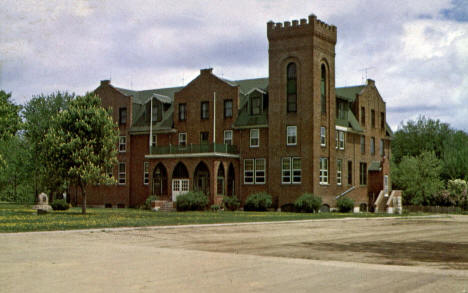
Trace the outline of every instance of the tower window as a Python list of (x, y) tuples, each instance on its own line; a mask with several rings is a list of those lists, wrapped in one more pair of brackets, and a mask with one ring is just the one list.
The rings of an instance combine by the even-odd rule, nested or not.
[(296, 64), (294, 63), (289, 63), (287, 67), (287, 112), (297, 112), (297, 83)]
[(328, 83), (326, 69), (324, 64), (322, 64), (321, 67), (321, 83), (320, 87), (321, 97), (321, 113), (324, 114), (326, 113), (326, 99), (328, 94), (327, 89)]

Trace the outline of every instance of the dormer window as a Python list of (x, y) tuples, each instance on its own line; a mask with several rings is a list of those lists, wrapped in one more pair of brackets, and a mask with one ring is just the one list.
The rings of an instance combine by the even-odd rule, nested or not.
[(153, 101), (152, 108), (152, 121), (159, 121), (159, 106), (157, 102)]
[(287, 67), (287, 112), (297, 112), (297, 81), (296, 68), (296, 64), (294, 63), (289, 63)]
[(257, 95), (253, 95), (255, 96), (251, 96), (251, 102), (250, 100), (251, 108), (251, 114), (253, 115), (257, 115), (261, 114), (261, 96)]

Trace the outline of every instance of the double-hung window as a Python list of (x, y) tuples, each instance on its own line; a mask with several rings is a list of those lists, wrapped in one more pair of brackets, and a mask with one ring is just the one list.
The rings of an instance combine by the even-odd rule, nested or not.
[(320, 158), (320, 184), (323, 185), (329, 184), (328, 183), (328, 158)]
[(337, 161), (337, 185), (342, 185), (342, 161), (343, 160), (339, 159)]
[(265, 184), (266, 180), (266, 160), (263, 158), (259, 158), (255, 159), (245, 159), (244, 162), (244, 184)]
[(224, 118), (231, 118), (233, 115), (233, 104), (232, 100), (224, 100)]
[(186, 105), (185, 103), (181, 103), (180, 105), (179, 103), (179, 121), (185, 121), (186, 119)]
[(126, 152), (126, 136), (120, 136), (119, 139), (119, 152)]
[(144, 162), (144, 172), (143, 172), (144, 174), (143, 179), (144, 179), (143, 181), (144, 185), (148, 185), (149, 183), (149, 162)]
[(367, 163), (360, 163), (360, 185), (366, 185), (367, 183)]
[(302, 171), (301, 166), (301, 158), (288, 157), (284, 157), (281, 162), (282, 168), (282, 176), (281, 180), (282, 184), (300, 184), (301, 182)]
[(385, 155), (384, 144), (384, 140), (382, 139), (380, 139), (380, 156), (384, 157), (383, 156)]
[(287, 145), (290, 146), (297, 145), (297, 126), (287, 126)]
[(250, 132), (250, 147), (259, 147), (259, 129), (251, 129)]
[(127, 116), (127, 108), (125, 107), (121, 108), (119, 108), (119, 124), (126, 124)]
[(231, 130), (225, 130), (224, 133), (224, 144), (232, 145), (233, 143), (233, 131)]
[(157, 146), (157, 135), (152, 135), (151, 144), (152, 148), (153, 147)]
[(185, 133), (179, 133), (179, 146), (184, 147), (187, 145), (187, 133), (183, 132)]
[(122, 185), (126, 184), (126, 166), (125, 162), (121, 162), (119, 163), (118, 176), (118, 183)]
[(326, 128), (322, 126), (320, 129), (320, 144), (322, 147), (326, 146)]
[(373, 137), (371, 137), (370, 142), (370, 149), (371, 155), (375, 155), (375, 138)]
[(365, 152), (365, 137), (366, 136), (362, 135), (360, 137), (360, 150), (363, 155)]
[(209, 119), (209, 102), (201, 102), (201, 119)]
[(250, 100), (251, 104), (251, 114), (253, 115), (257, 115), (261, 114), (261, 96), (252, 96)]

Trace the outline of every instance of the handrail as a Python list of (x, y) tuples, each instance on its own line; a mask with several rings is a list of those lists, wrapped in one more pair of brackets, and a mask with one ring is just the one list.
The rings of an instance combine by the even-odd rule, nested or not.
[(336, 199), (338, 199), (350, 192), (356, 188), (357, 187), (353, 186), (352, 187), (340, 194), (336, 196)]
[(174, 154), (195, 153), (204, 153), (215, 152), (222, 153), (237, 154), (239, 153), (237, 148), (235, 145), (225, 144), (216, 144), (210, 143), (212, 144), (194, 144), (178, 145), (156, 146), (152, 146), (150, 152), (152, 154)]

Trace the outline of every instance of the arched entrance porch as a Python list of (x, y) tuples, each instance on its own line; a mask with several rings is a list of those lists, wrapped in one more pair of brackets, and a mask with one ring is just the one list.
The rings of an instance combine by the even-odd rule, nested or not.
[(153, 172), (152, 194), (155, 195), (159, 197), (163, 197), (168, 195), (167, 181), (168, 181), (166, 168), (165, 167), (162, 163), (158, 163)]
[(203, 192), (205, 195), (209, 196), (210, 194), (210, 175), (209, 170), (207, 166), (204, 162), (200, 162), (195, 169), (194, 176), (194, 190)]
[(185, 165), (181, 162), (179, 162), (174, 169), (172, 175), (172, 201), (176, 201), (176, 199), (178, 195), (183, 194), (189, 192), (189, 174), (187, 169)]

